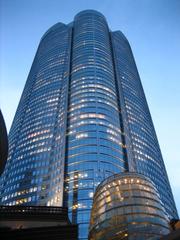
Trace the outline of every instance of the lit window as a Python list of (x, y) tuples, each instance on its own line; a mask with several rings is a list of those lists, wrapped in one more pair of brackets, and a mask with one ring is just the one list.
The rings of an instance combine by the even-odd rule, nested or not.
[(94, 196), (93, 192), (90, 192), (89, 195), (90, 198), (93, 198), (93, 194)]
[(88, 137), (88, 134), (86, 133), (81, 133), (76, 135), (76, 139), (79, 139)]

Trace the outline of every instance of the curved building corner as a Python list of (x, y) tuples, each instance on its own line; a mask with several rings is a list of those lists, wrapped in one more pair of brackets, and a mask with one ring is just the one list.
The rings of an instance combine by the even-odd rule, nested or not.
[(158, 193), (154, 185), (150, 179), (141, 174), (133, 173), (124, 173), (120, 174), (117, 174), (110, 177), (105, 180), (98, 186), (95, 195), (91, 215), (90, 227), (89, 240), (110, 240), (119, 239), (117, 240), (125, 239), (138, 240), (159, 239), (170, 232), (170, 227), (166, 213), (161, 201)]

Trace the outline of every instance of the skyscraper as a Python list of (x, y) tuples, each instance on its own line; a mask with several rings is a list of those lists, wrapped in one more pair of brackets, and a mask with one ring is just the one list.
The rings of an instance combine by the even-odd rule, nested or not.
[(9, 156), (4, 173), (1, 180), (1, 204), (12, 205), (20, 204), (27, 205), (68, 206), (70, 219), (75, 223), (79, 223), (79, 239), (87, 239), (89, 221), (93, 195), (98, 184), (107, 177), (113, 174), (128, 171), (140, 173), (150, 178), (159, 192), (161, 200), (164, 204), (169, 218), (177, 218), (177, 213), (166, 171), (148, 107), (131, 49), (127, 39), (120, 31), (111, 32), (105, 18), (101, 13), (93, 10), (85, 10), (76, 15), (73, 22), (67, 25), (58, 23), (51, 27), (42, 37), (27, 80), (9, 135)]

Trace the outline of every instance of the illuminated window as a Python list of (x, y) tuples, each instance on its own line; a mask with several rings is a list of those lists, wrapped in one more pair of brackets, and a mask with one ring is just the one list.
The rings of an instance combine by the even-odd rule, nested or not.
[(79, 139), (88, 137), (88, 134), (86, 133), (81, 133), (76, 135), (76, 139)]

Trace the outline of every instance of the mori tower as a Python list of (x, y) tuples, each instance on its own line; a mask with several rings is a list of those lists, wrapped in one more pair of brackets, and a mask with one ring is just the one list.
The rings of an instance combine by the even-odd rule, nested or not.
[(79, 224), (79, 239), (87, 239), (89, 222), (93, 196), (97, 186), (106, 178), (114, 174), (124, 172), (136, 172), (149, 177), (156, 187), (162, 202), (170, 219), (177, 218), (177, 212), (168, 178), (153, 124), (132, 51), (127, 39), (120, 31), (111, 31), (104, 16), (99, 12), (92, 10), (85, 10), (76, 15), (73, 22), (68, 24), (58, 23), (51, 27), (42, 37), (36, 54), (16, 112), (9, 135), (9, 155), (4, 172), (1, 178), (1, 205), (62, 206), (68, 207), (69, 217), (72, 222)]

